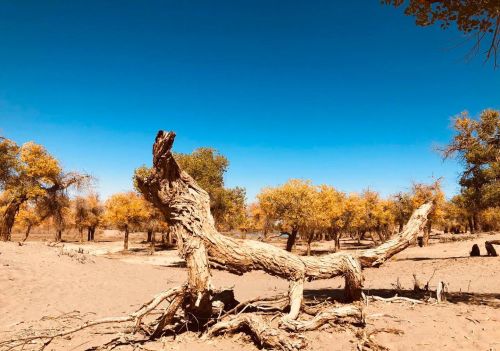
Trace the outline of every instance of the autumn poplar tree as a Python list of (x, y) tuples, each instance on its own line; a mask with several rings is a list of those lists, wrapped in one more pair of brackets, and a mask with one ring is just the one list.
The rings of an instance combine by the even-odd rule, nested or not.
[(124, 250), (128, 250), (129, 236), (130, 231), (140, 227), (143, 222), (147, 220), (148, 213), (145, 207), (143, 198), (135, 192), (128, 192), (124, 193), (113, 194), (105, 203), (105, 209), (104, 218), (108, 224), (115, 227), (124, 232)]

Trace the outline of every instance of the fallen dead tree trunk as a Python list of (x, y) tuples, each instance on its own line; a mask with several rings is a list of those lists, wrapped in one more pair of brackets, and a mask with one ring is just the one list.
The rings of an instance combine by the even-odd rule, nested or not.
[[(208, 260), (216, 262), (232, 272), (241, 274), (253, 270), (261, 270), (288, 280), (290, 284), (289, 292), (290, 306), (289, 319), (297, 318), (303, 298), (303, 286), (306, 279), (326, 279), (338, 276), (344, 276), (347, 299), (355, 300), (360, 298), (363, 281), (361, 268), (377, 266), (404, 249), (413, 241), (426, 224), (427, 216), (432, 208), (432, 204), (425, 204), (414, 213), (402, 232), (387, 242), (374, 249), (360, 251), (355, 254), (336, 253), (319, 257), (301, 257), (266, 243), (249, 240), (240, 240), (221, 235), (215, 228), (209, 205), (209, 196), (188, 174), (182, 171), (173, 156), (171, 151), (176, 133), (159, 131), (153, 147), (153, 168), (151, 174), (145, 178), (137, 177), (137, 184), (145, 196), (159, 209), (164, 213), (168, 221), (174, 226), (190, 272), (189, 285), (192, 290), (195, 307), (207, 311), (211, 287)], [(201, 282), (198, 275), (203, 277)], [(205, 308), (200, 307), (205, 303)]]

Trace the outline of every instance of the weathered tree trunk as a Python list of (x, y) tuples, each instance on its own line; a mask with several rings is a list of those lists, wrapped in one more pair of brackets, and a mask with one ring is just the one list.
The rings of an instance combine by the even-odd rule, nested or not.
[(148, 229), (147, 232), (147, 241), (149, 244), (152, 240), (153, 231), (150, 229)]
[(83, 232), (83, 227), (81, 226), (79, 226), (78, 229), (80, 240), (79, 238), (81, 244), (82, 242), (83, 244), (84, 239)]
[(127, 224), (124, 229), (124, 251), (126, 251), (128, 250), (129, 238), (129, 228)]
[(286, 251), (291, 252), (295, 244), (298, 233), (298, 229), (293, 227), (291, 233), (289, 233), (286, 244)]
[(378, 266), (393, 255), (406, 248), (422, 228), (432, 205), (428, 204), (424, 205), (414, 213), (404, 231), (377, 248), (358, 252), (356, 254), (336, 253), (319, 257), (300, 257), (269, 244), (251, 240), (240, 240), (222, 235), (216, 230), (210, 210), (209, 196), (189, 175), (180, 169), (171, 152), (175, 134), (159, 131), (153, 149), (153, 171), (147, 178), (137, 178), (138, 186), (149, 201), (162, 211), (170, 225), (175, 227), (180, 249), (187, 262), (189, 271), (189, 288), (197, 295), (194, 307), (200, 309), (199, 315), (203, 315), (209, 304), (205, 296), (210, 294), (211, 289), (208, 259), (223, 266), (231, 272), (240, 274), (253, 270), (262, 270), (270, 274), (286, 279), (290, 282), (289, 294), (290, 302), (290, 311), (287, 318), (295, 319), (299, 313), (303, 297), (303, 287), (305, 279), (326, 279), (338, 276), (345, 276), (347, 299), (360, 299), (363, 280), (361, 265), (365, 267)]
[(15, 218), (19, 210), (21, 205), (26, 201), (26, 197), (19, 197), (21, 198), (12, 199), (6, 207), (4, 211), (0, 220), (0, 234), (1, 240), (6, 241), (10, 241), (11, 237), (12, 229), (14, 224)]

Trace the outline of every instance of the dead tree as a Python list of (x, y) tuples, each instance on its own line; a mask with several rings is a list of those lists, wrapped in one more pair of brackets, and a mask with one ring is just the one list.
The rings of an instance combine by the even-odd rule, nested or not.
[(472, 257), (476, 257), (480, 256), (480, 250), (478, 245), (476, 244), (475, 243), (472, 247), (471, 251), (470, 252), (470, 256)]
[(182, 171), (173, 156), (171, 151), (176, 133), (159, 131), (153, 147), (153, 170), (147, 178), (137, 178), (137, 184), (145, 196), (164, 214), (176, 233), (181, 251), (186, 258), (189, 274), (189, 284), (195, 308), (203, 314), (211, 310), (210, 299), (212, 288), (210, 278), (209, 261), (214, 262), (231, 272), (241, 274), (253, 270), (261, 270), (289, 281), (290, 312), (287, 319), (297, 319), (303, 299), (303, 286), (305, 280), (324, 279), (340, 276), (345, 278), (346, 297), (351, 300), (360, 299), (363, 282), (362, 267), (373, 267), (379, 265), (392, 256), (407, 247), (424, 227), (433, 204), (425, 204), (415, 212), (402, 232), (377, 248), (361, 251), (354, 254), (336, 253), (319, 257), (301, 257), (266, 243), (249, 240), (239, 240), (222, 235), (216, 230), (210, 210), (209, 196), (188, 174)]
[(485, 246), (487, 253), (488, 257), (489, 256), (497, 257), (498, 255), (493, 245), (496, 244), (496, 245), (500, 245), (500, 240), (494, 240), (492, 241), (485, 241)]

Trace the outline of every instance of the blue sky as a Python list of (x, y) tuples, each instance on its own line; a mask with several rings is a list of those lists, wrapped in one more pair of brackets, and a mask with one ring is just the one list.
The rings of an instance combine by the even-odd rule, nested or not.
[(225, 184), (245, 187), (250, 201), (263, 186), (281, 184), (289, 178), (308, 178), (317, 183), (327, 183), (349, 192), (369, 187), (387, 195), (408, 188), (412, 181), (428, 181), (443, 175), (446, 193), (451, 196), (458, 190), (456, 182), (460, 167), (453, 161), (443, 162), (433, 150), (434, 145), (445, 144), (451, 137), (450, 118), (465, 109), (476, 115), (484, 108), (500, 108), (500, 71), (482, 63), (482, 56), (466, 62), (463, 57), (469, 45), (453, 48), (464, 39), (457, 31), (415, 27), (413, 19), (402, 15), (400, 10), (381, 5), (378, 0), (350, 2), (326, 1), (123, 1), (2, 0), (0, 7), (0, 133), (21, 143), (30, 140), (44, 144), (67, 168), (89, 172), (99, 179), (98, 188), (105, 198), (112, 193), (130, 189), (133, 168), (151, 161), (151, 145), (158, 128), (177, 131), (176, 151), (188, 152), (199, 146), (213, 146), (231, 160)]

